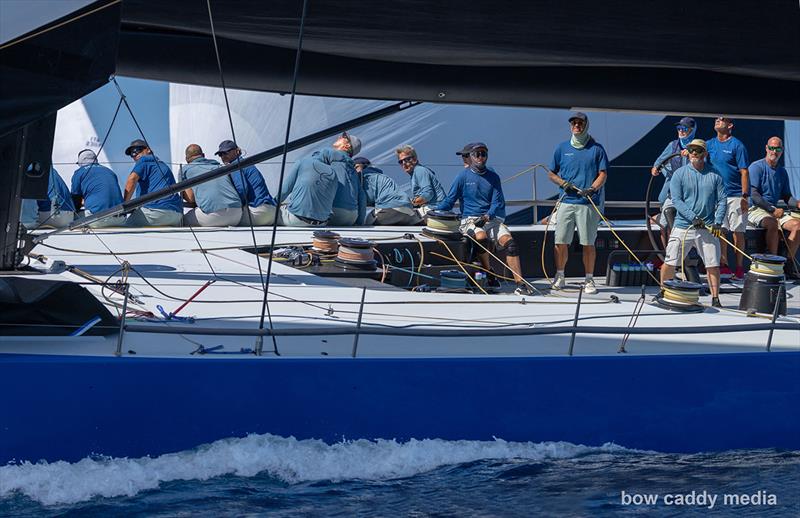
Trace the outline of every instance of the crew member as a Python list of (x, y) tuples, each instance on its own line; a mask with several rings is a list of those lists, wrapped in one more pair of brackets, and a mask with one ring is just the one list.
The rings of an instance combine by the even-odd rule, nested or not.
[(37, 222), (39, 226), (47, 225), (57, 228), (64, 228), (74, 221), (75, 207), (69, 189), (64, 181), (55, 169), (51, 167), (48, 182), (48, 198), (43, 200), (37, 200), (38, 210), (38, 217)]
[[(121, 204), (123, 200), (117, 175), (110, 169), (99, 164), (95, 152), (89, 149), (84, 149), (78, 155), (77, 163), (80, 167), (73, 173), (71, 184), (71, 195), (76, 208), (85, 207), (85, 216), (95, 214)], [(99, 228), (121, 226), (125, 224), (125, 218), (123, 214), (107, 217), (88, 225), (93, 228)]]
[[(677, 169), (688, 163), (688, 154), (686, 147), (696, 136), (696, 120), (690, 117), (683, 117), (675, 124), (678, 138), (668, 143), (662, 152), (655, 161), (651, 170), (653, 176), (663, 175), (665, 180), (658, 197), (661, 209), (657, 222), (661, 228), (662, 243), (666, 246), (669, 230), (673, 225), (676, 211), (674, 207), (670, 196), (669, 185), (672, 175)], [(674, 156), (665, 163), (660, 172), (657, 168), (668, 156), (677, 154), (681, 156)]]
[(305, 227), (326, 225), (333, 212), (333, 202), (337, 189), (338, 180), (336, 174), (331, 164), (349, 159), (346, 154), (331, 148), (327, 148), (316, 151), (297, 161), (287, 173), (278, 197), (279, 201), (278, 225)]
[(410, 145), (403, 145), (395, 150), (400, 165), (404, 172), (408, 174), (411, 178), (411, 203), (417, 210), (421, 217), (434, 207), (443, 201), (445, 197), (444, 189), (433, 171), (419, 163), (416, 150)]
[(361, 177), (366, 199), (366, 205), (374, 207), (372, 211), (368, 212), (365, 219), (365, 225), (415, 225), (420, 222), (419, 217), (413, 208), (407, 194), (398, 188), (393, 179), (384, 174), (382, 170), (371, 165), (370, 161), (364, 157), (358, 157), (354, 159), (355, 169)]
[[(242, 213), (238, 226), (267, 226), (273, 224), (277, 209), (275, 200), (271, 197), (261, 172), (253, 165), (231, 172), (230, 177), (239, 195)], [(225, 140), (220, 143), (218, 150), (215, 154), (220, 157), (225, 164), (230, 164), (239, 161), (242, 153), (241, 149), (232, 140)]]
[[(744, 278), (743, 255), (739, 250), (745, 250), (745, 235), (747, 223), (748, 203), (750, 192), (748, 174), (748, 154), (742, 142), (732, 135), (734, 124), (733, 120), (723, 115), (715, 119), (714, 128), (718, 135), (707, 142), (708, 155), (712, 165), (723, 177), (727, 199), (726, 214), (723, 228), (733, 233), (733, 243), (736, 247), (736, 267), (734, 278), (740, 280)], [(723, 241), (721, 245), (721, 275), (730, 275), (731, 271), (728, 265), (727, 244)]]
[(477, 143), (468, 143), (460, 150), (455, 153), (462, 158), (463, 166), (465, 168), (470, 168), (470, 159), (469, 157), (471, 148)]
[(355, 136), (345, 132), (333, 143), (332, 147), (343, 155), (340, 159), (335, 160), (330, 164), (337, 176), (337, 188), (333, 203), (333, 213), (327, 223), (332, 226), (342, 226), (363, 225), (366, 211), (366, 197), (361, 184), (361, 180), (355, 169), (352, 157), (361, 150), (361, 141)]
[[(533, 295), (530, 287), (524, 282), (521, 272), (518, 246), (504, 221), (506, 215), (505, 204), (500, 177), (493, 169), (487, 167), (488, 151), (486, 144), (478, 142), (473, 144), (469, 153), (470, 167), (461, 171), (452, 184), (449, 192), (445, 199), (434, 208), (438, 210), (452, 210), (457, 200), (461, 208), (462, 217), (460, 231), (472, 237), (484, 248), (478, 247), (478, 257), (484, 269), (491, 272), (489, 254), (483, 248), (489, 249), (490, 241), (497, 243), (497, 250), (506, 252), (508, 265), (512, 272), (517, 285), (515, 293), (519, 295)], [(496, 282), (496, 277), (492, 274), (489, 278)]]
[[(551, 181), (560, 186), (563, 192), (559, 206), (555, 232), (555, 256), (557, 273), (553, 283), (553, 289), (563, 289), (566, 283), (564, 273), (568, 258), (568, 247), (572, 241), (576, 227), (582, 248), (585, 277), (584, 292), (588, 294), (598, 293), (593, 278), (596, 254), (595, 243), (600, 216), (595, 207), (599, 208), (601, 201), (600, 191), (607, 178), (608, 160), (604, 147), (596, 142), (589, 133), (589, 123), (587, 115), (581, 112), (574, 112), (568, 119), (572, 135), (570, 139), (559, 144), (555, 150), (548, 174)], [(590, 203), (589, 198), (594, 202), (594, 206)]]
[[(227, 175), (197, 185), (183, 191), (184, 200), (195, 207), (184, 215), (184, 222), (190, 226), (218, 227), (237, 226), (242, 219), (242, 202), (240, 196), (235, 187), (231, 176)], [(190, 144), (185, 150), (185, 157), (188, 164), (181, 169), (181, 181), (193, 178), (218, 168), (222, 165), (215, 160), (206, 158), (201, 147), (196, 144)]]
[[(766, 154), (764, 158), (754, 162), (748, 167), (751, 191), (751, 205), (748, 215), (748, 219), (751, 225), (765, 228), (767, 248), (771, 254), (777, 254), (780, 237), (780, 233), (785, 229), (788, 233), (787, 241), (789, 257), (795, 258), (800, 242), (800, 218), (791, 216), (790, 211), (800, 211), (800, 202), (792, 196), (787, 170), (778, 164), (783, 152), (783, 142), (778, 136), (770, 138), (765, 146)], [(776, 206), (781, 200), (787, 204), (787, 210)]]
[[(135, 164), (127, 179), (124, 191), (124, 201), (132, 199), (138, 185), (140, 196), (166, 188), (175, 184), (175, 180), (169, 167), (154, 155), (146, 142), (140, 139), (136, 139), (125, 149), (125, 154), (134, 160)], [(132, 212), (128, 217), (125, 224), (132, 227), (153, 226), (181, 226), (183, 211), (181, 200), (178, 194), (173, 194), (150, 202)]]
[(670, 235), (665, 254), (665, 262), (661, 269), (661, 282), (672, 279), (677, 264), (695, 247), (705, 264), (709, 288), (712, 296), (712, 307), (722, 307), (719, 300), (720, 264), (720, 237), (727, 204), (723, 180), (711, 164), (705, 161), (707, 154), (705, 141), (695, 138), (687, 146), (690, 163), (674, 172), (669, 186), (674, 205), (677, 211), (675, 223)]

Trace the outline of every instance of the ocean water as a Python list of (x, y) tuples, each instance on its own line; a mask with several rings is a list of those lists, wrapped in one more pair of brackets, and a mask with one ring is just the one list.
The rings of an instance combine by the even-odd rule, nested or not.
[(331, 445), (318, 441), (279, 437), (266, 434), (223, 440), (188, 451), (138, 459), (87, 458), (75, 463), (24, 463), (0, 467), (0, 516), (388, 516), (616, 516), (623, 515), (800, 516), (800, 452), (763, 450), (684, 455), (629, 450), (612, 444), (592, 448), (563, 442), (541, 443), (417, 440), (407, 442), (358, 440)]

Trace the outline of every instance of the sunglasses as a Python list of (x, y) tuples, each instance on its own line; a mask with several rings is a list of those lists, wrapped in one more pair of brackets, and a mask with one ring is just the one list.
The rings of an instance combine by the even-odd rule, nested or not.
[(714, 120), (718, 121), (729, 122), (732, 120), (726, 117), (724, 117), (720, 116), (722, 117), (718, 117)]
[(133, 159), (134, 158), (138, 155), (143, 152), (145, 148), (143, 147), (139, 148), (135, 148), (131, 150), (130, 155)]
[(689, 127), (681, 125), (677, 126), (677, 131), (684, 132), (689, 132), (691, 129)]
[(698, 147), (694, 147), (692, 148), (688, 148), (688, 153), (696, 155), (701, 155), (706, 151), (703, 149)]
[(410, 163), (411, 162), (414, 160), (414, 157), (406, 157), (398, 160), (398, 164)]
[(767, 149), (770, 151), (778, 152), (779, 153), (783, 151), (783, 150), (782, 146), (769, 146), (768, 144)]
[(488, 157), (488, 152), (486, 151), (481, 150), (479, 151), (471, 151), (470, 155), (477, 158), (484, 158)]
[(585, 122), (583, 120), (577, 119), (575, 120), (573, 120), (569, 121), (570, 125), (577, 126), (581, 126), (585, 125)]

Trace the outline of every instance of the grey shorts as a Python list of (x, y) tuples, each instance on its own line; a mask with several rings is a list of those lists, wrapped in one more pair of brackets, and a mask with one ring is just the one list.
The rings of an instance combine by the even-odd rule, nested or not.
[(720, 263), (720, 243), (719, 239), (715, 237), (706, 229), (690, 228), (686, 229), (672, 228), (666, 250), (665, 264), (672, 266), (677, 266), (681, 260), (688, 255), (692, 248), (697, 249), (698, 253), (701, 257), (706, 267), (718, 267)]
[(156, 209), (143, 207), (133, 211), (128, 217), (124, 226), (131, 227), (162, 226), (181, 226), (183, 214), (175, 211), (162, 209)]
[(597, 235), (597, 231), (600, 220), (600, 217), (595, 208), (589, 205), (569, 204), (561, 203), (558, 208), (558, 214), (555, 231), (555, 244), (571, 244), (576, 228), (577, 228), (580, 244), (586, 246), (594, 246)]

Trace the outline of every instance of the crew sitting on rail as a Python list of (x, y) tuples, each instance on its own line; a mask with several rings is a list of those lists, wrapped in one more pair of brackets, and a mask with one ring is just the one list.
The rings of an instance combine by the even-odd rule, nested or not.
[[(483, 143), (473, 143), (469, 153), (470, 167), (461, 171), (452, 184), (449, 192), (443, 201), (433, 208), (437, 210), (450, 211), (458, 200), (462, 217), (460, 231), (473, 238), (477, 243), (478, 258), (486, 271), (491, 272), (488, 250), (491, 245), (490, 240), (498, 244), (497, 250), (506, 252), (508, 265), (512, 272), (517, 285), (515, 293), (519, 295), (530, 295), (534, 294), (522, 278), (518, 247), (507, 226), (503, 224), (506, 214), (504, 197), (500, 177), (494, 170), (486, 165), (488, 158), (488, 147)], [(492, 272), (488, 277), (490, 285), (499, 286), (499, 282)]]
[(37, 200), (38, 210), (38, 217), (37, 222), (39, 226), (49, 226), (57, 228), (64, 228), (74, 221), (75, 209), (70, 192), (64, 181), (55, 169), (51, 167), (48, 182), (48, 198), (43, 200)]
[(366, 211), (366, 197), (361, 184), (361, 179), (355, 169), (352, 157), (361, 150), (361, 141), (356, 136), (343, 132), (341, 136), (333, 143), (332, 147), (343, 155), (341, 159), (332, 162), (331, 166), (337, 177), (337, 186), (333, 204), (333, 212), (327, 223), (332, 226), (344, 226), (363, 225)]
[[(140, 196), (166, 188), (175, 184), (175, 180), (169, 167), (154, 155), (146, 142), (140, 139), (136, 139), (125, 149), (125, 154), (134, 160), (135, 164), (127, 179), (124, 191), (124, 200), (129, 201), (134, 195), (138, 186)], [(183, 211), (181, 199), (177, 193), (150, 202), (132, 212), (126, 220), (125, 225), (133, 227), (152, 226), (181, 226)]]
[[(122, 204), (122, 196), (117, 175), (110, 169), (99, 164), (95, 152), (89, 149), (83, 149), (78, 155), (77, 163), (80, 167), (73, 173), (71, 184), (71, 194), (75, 207), (79, 209), (83, 205), (85, 209), (85, 216), (89, 216)], [(125, 218), (123, 214), (107, 217), (89, 224), (93, 228), (101, 228), (125, 225)]]
[(588, 117), (583, 112), (574, 112), (568, 119), (572, 134), (571, 139), (560, 143), (555, 149), (553, 158), (549, 166), (548, 177), (555, 183), (560, 186), (563, 192), (558, 208), (558, 215), (555, 231), (555, 256), (557, 273), (553, 283), (553, 289), (563, 289), (566, 285), (564, 273), (568, 258), (568, 248), (572, 241), (576, 226), (582, 248), (585, 277), (584, 292), (590, 295), (597, 292), (593, 277), (596, 253), (594, 244), (600, 219), (599, 206), (601, 202), (601, 189), (607, 179), (608, 159), (604, 148), (592, 138), (588, 131), (589, 125)]
[[(719, 173), (723, 177), (727, 201), (726, 215), (723, 228), (733, 233), (733, 244), (740, 250), (735, 251), (736, 259), (736, 269), (733, 277), (740, 280), (744, 278), (743, 255), (741, 251), (745, 249), (745, 235), (747, 223), (748, 203), (750, 192), (747, 167), (749, 162), (747, 152), (743, 143), (732, 135), (734, 124), (733, 120), (723, 115), (715, 119), (714, 128), (718, 136), (707, 141), (707, 150), (710, 163)], [(721, 244), (721, 273), (727, 275), (732, 274), (728, 265), (727, 244), (723, 240)]]
[[(251, 165), (229, 173), (238, 194), (242, 211), (241, 218), (237, 225), (241, 226), (266, 226), (273, 225), (277, 210), (276, 202), (270, 194), (262, 174), (256, 167)], [(240, 148), (231, 140), (226, 140), (221, 142), (215, 155), (220, 156), (224, 164), (230, 164), (239, 160), (242, 153)]]
[(706, 267), (708, 283), (712, 298), (712, 306), (721, 307), (719, 299), (720, 267), (720, 243), (718, 239), (722, 232), (722, 223), (725, 217), (727, 202), (722, 178), (713, 166), (705, 161), (707, 154), (705, 141), (695, 138), (687, 146), (690, 163), (674, 172), (669, 186), (674, 205), (677, 211), (675, 223), (670, 235), (665, 254), (665, 262), (661, 269), (661, 282), (672, 279), (677, 264), (684, 259), (692, 249), (696, 248)]
[(333, 202), (337, 188), (337, 176), (331, 164), (335, 162), (340, 162), (348, 158), (345, 153), (329, 148), (323, 148), (297, 161), (287, 173), (278, 197), (279, 202), (278, 225), (299, 227), (322, 226), (327, 223), (333, 211)]
[[(748, 219), (751, 225), (765, 228), (767, 248), (771, 254), (777, 254), (780, 237), (780, 233), (784, 230), (788, 231), (787, 243), (788, 253), (791, 258), (795, 258), (800, 242), (800, 202), (792, 196), (787, 170), (778, 164), (783, 153), (783, 141), (776, 136), (770, 138), (765, 146), (766, 152), (765, 158), (753, 162), (748, 168), (751, 191), (751, 206), (749, 210)], [(788, 205), (787, 210), (776, 206), (782, 200)], [(791, 211), (795, 212), (796, 216), (791, 215)]]
[(354, 159), (356, 172), (360, 174), (363, 188), (366, 196), (366, 205), (375, 208), (367, 213), (365, 220), (365, 225), (415, 225), (420, 222), (420, 218), (412, 206), (408, 195), (397, 186), (393, 179), (384, 174), (382, 170), (371, 165), (370, 161), (364, 157), (358, 157)]
[[(230, 176), (226, 175), (207, 182), (202, 183), (183, 191), (183, 199), (194, 207), (184, 215), (184, 223), (190, 226), (221, 227), (238, 225), (242, 217), (242, 202)], [(190, 144), (185, 150), (187, 165), (181, 168), (181, 182), (221, 167), (220, 163), (215, 160), (206, 158), (201, 147), (196, 144)]]
[(434, 208), (445, 199), (445, 192), (435, 173), (430, 169), (420, 164), (418, 158), (416, 150), (410, 145), (399, 146), (395, 151), (399, 164), (405, 173), (411, 177), (411, 202), (421, 217)]
[[(656, 159), (651, 170), (652, 177), (663, 173), (664, 183), (658, 197), (661, 208), (658, 218), (653, 220), (661, 227), (661, 237), (663, 245), (666, 246), (670, 229), (674, 226), (674, 222), (676, 210), (671, 200), (669, 187), (671, 178), (675, 171), (688, 163), (688, 154), (686, 147), (695, 137), (697, 128), (695, 119), (688, 117), (683, 117), (675, 124), (678, 138), (668, 143), (662, 152)], [(666, 161), (659, 172), (658, 166), (671, 155), (677, 155)]]

